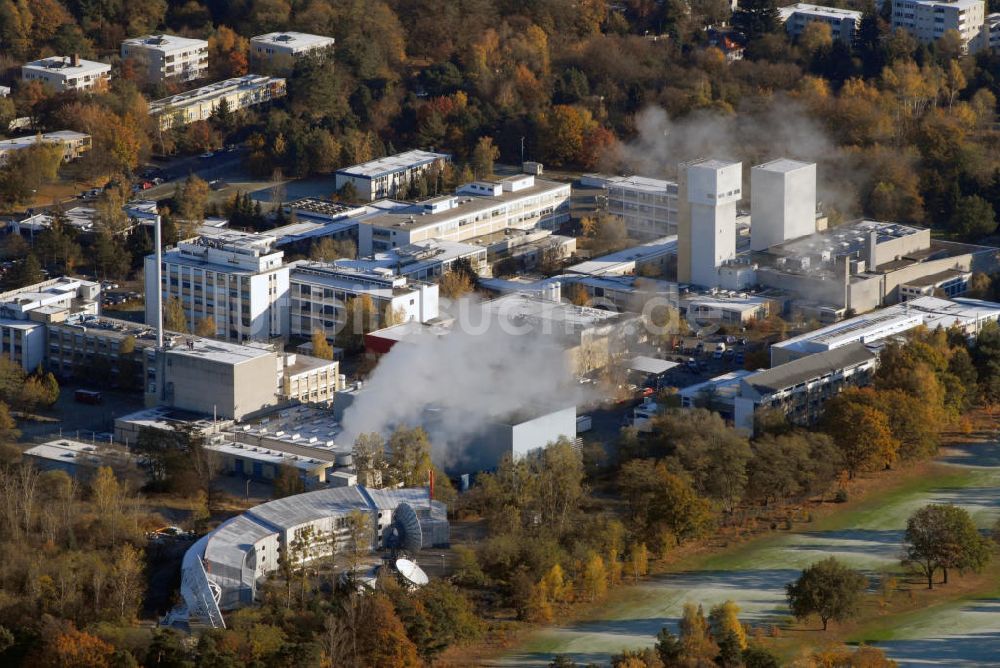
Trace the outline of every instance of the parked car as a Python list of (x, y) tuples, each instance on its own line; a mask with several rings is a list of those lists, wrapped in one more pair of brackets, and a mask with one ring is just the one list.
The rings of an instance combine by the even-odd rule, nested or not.
[(206, 159), (214, 157), (214, 152), (210, 151), (209, 151), (199, 155), (200, 160), (201, 159)]

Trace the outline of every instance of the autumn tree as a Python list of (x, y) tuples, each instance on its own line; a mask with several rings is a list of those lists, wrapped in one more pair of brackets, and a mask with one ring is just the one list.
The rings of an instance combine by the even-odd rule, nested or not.
[(449, 271), (441, 276), (438, 282), (439, 294), (443, 297), (450, 299), (458, 299), (472, 292), (475, 288), (475, 284), (468, 274), (463, 272)]
[(471, 161), (476, 178), (483, 179), (489, 179), (493, 177), (494, 162), (499, 158), (500, 152), (498, 147), (494, 146), (492, 137), (484, 136), (479, 139), (472, 153)]
[(311, 354), (315, 357), (326, 360), (333, 360), (334, 356), (334, 352), (333, 348), (327, 340), (325, 332), (320, 328), (314, 328), (311, 338)]
[(819, 617), (825, 632), (829, 621), (846, 621), (858, 611), (867, 583), (866, 577), (848, 568), (836, 559), (831, 557), (808, 566), (796, 581), (786, 586), (786, 592), (792, 613), (798, 620), (803, 620), (815, 614)]
[(210, 190), (207, 182), (191, 173), (182, 185), (178, 185), (174, 195), (177, 211), (181, 218), (190, 223), (200, 224), (204, 221), (207, 202)]
[(376, 432), (359, 434), (353, 445), (353, 455), (355, 468), (358, 474), (360, 484), (374, 488), (381, 487), (383, 475), (387, 467), (384, 439)]
[(824, 431), (829, 435), (842, 453), (845, 466), (852, 479), (858, 472), (884, 469), (895, 461), (900, 443), (893, 437), (887, 416), (875, 408), (859, 404), (848, 392), (827, 402), (822, 423)]
[(409, 428), (401, 426), (392, 433), (387, 444), (387, 449), (389, 453), (388, 462), (388, 484), (402, 483), (404, 487), (416, 487), (427, 483), (431, 466), (431, 445), (427, 434), (422, 427)]
[(335, 260), (344, 258), (353, 259), (357, 256), (357, 248), (353, 241), (349, 239), (340, 240), (329, 237), (323, 237), (313, 243), (309, 250), (309, 256), (312, 260), (324, 262), (331, 262)]
[(905, 552), (904, 565), (913, 566), (926, 577), (929, 589), (933, 589), (935, 573), (940, 569), (943, 574), (943, 583), (947, 585), (949, 569), (954, 569), (962, 573), (966, 571), (980, 572), (991, 559), (991, 542), (980, 534), (967, 510), (951, 504), (943, 505), (931, 504), (920, 509), (908, 519), (905, 537)]
[(164, 328), (171, 331), (184, 333), (189, 331), (188, 319), (183, 305), (178, 297), (172, 296), (167, 301), (164, 307), (163, 320)]
[(633, 460), (623, 465), (619, 478), (619, 486), (628, 503), (630, 520), (636, 534), (649, 544), (663, 546), (665, 537), (671, 537), (678, 546), (685, 540), (701, 536), (711, 525), (714, 518), (708, 501), (700, 497), (685, 478), (671, 472), (664, 461), (654, 463), (650, 460)]

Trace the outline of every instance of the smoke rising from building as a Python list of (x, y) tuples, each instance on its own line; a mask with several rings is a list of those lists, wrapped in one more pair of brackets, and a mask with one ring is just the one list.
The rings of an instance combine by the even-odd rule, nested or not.
[(459, 449), (491, 422), (502, 421), (514, 414), (534, 413), (555, 406), (579, 405), (587, 397), (575, 379), (564, 351), (558, 344), (558, 333), (541, 331), (524, 323), (484, 315), (479, 322), (459, 322), (444, 336), (426, 335), (394, 346), (380, 361), (364, 388), (342, 416), (342, 437), (344, 443), (352, 443), (362, 433), (377, 432), (386, 436), (398, 425), (425, 425), (432, 437), (435, 461), (442, 464), (462, 459)]

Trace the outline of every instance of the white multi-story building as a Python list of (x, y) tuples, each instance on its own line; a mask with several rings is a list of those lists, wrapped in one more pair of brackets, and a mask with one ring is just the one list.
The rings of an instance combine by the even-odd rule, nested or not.
[(40, 81), (58, 92), (74, 90), (83, 91), (104, 88), (110, 79), (111, 64), (80, 59), (77, 54), (70, 57), (50, 57), (27, 63), (21, 67), (21, 77), (23, 81)]
[(454, 195), (446, 195), (411, 204), (388, 204), (382, 212), (359, 218), (358, 247), (360, 255), (369, 255), (432, 239), (462, 242), (502, 232), (508, 229), (529, 230), (538, 228), (552, 229), (569, 220), (570, 185), (537, 179), (533, 176), (524, 174), (488, 182), (480, 181), (461, 186)]
[(779, 159), (754, 167), (751, 172), (751, 250), (763, 250), (786, 241), (810, 235), (816, 231), (816, 164), (784, 159)]
[(972, 53), (988, 46), (990, 41), (990, 32), (985, 26), (986, 12), (984, 0), (893, 0), (892, 9), (892, 28), (897, 29), (902, 28), (909, 32), (918, 40), (924, 43), (932, 42), (942, 37), (946, 31), (955, 30), (960, 34), (966, 50)]
[[(163, 254), (162, 291), (164, 306), (173, 298), (180, 298), (191, 329), (204, 319), (215, 323), (215, 336), (228, 341), (256, 340), (264, 341), (287, 336), (287, 303), (289, 287), (289, 268), (283, 264), (283, 251), (273, 250), (274, 237), (226, 231), (219, 234), (182, 242)], [(155, 255), (146, 257), (145, 268), (146, 294), (146, 322), (152, 325), (156, 322), (156, 301), (147, 296), (155, 293)]]
[(286, 92), (286, 79), (250, 74), (243, 76), (218, 82), (149, 103), (149, 113), (158, 118), (160, 129), (165, 130), (210, 118), (221, 105), (225, 104), (230, 112), (241, 110), (284, 96)]
[(451, 160), (451, 155), (420, 150), (412, 150), (342, 169), (335, 172), (335, 188), (339, 191), (348, 183), (352, 184), (360, 201), (371, 201), (387, 198), (404, 197), (411, 182), (433, 168), (440, 168)]
[(4, 165), (14, 152), (28, 148), (37, 144), (47, 144), (60, 145), (63, 150), (63, 160), (67, 162), (80, 157), (92, 148), (92, 141), (90, 135), (73, 131), (65, 130), (16, 138), (0, 140), (0, 165)]
[(302, 55), (318, 51), (332, 51), (336, 40), (331, 37), (305, 33), (288, 31), (290, 32), (274, 32), (252, 37), (250, 41), (250, 54), (255, 60), (271, 62), (284, 57), (290, 63), (296, 58)]
[(796, 38), (802, 34), (808, 24), (815, 22), (825, 23), (830, 26), (833, 39), (852, 44), (862, 17), (863, 12), (832, 7), (802, 3), (798, 3), (779, 9), (779, 14), (789, 36)]
[(395, 275), (392, 269), (377, 268), (371, 271), (350, 269), (326, 263), (307, 261), (290, 263), (290, 289), (289, 334), (309, 338), (316, 329), (322, 330), (332, 340), (347, 320), (347, 313), (354, 299), (366, 296), (371, 299), (374, 309), (375, 328), (410, 320), (425, 322), (438, 316), (438, 285), (412, 281), (404, 277)]
[(607, 212), (622, 218), (629, 236), (640, 241), (648, 241), (677, 233), (677, 222), (678, 210), (677, 206), (678, 186), (676, 182), (638, 176), (618, 177), (607, 180)]
[(432, 239), (415, 243), (369, 257), (354, 259), (339, 259), (334, 262), (339, 267), (356, 270), (371, 271), (378, 269), (387, 269), (401, 276), (418, 280), (431, 280), (451, 270), (455, 263), (460, 260), (467, 260), (474, 271), (479, 274), (487, 265), (487, 248), (476, 245)]
[(160, 34), (127, 39), (122, 42), (120, 52), (123, 59), (131, 61), (137, 72), (149, 83), (163, 83), (169, 81), (178, 81), (185, 82), (201, 78), (206, 74), (208, 67), (208, 41), (170, 35)]
[(701, 160), (681, 166), (681, 173), (678, 238), (678, 280), (683, 283), (690, 283), (706, 287), (716, 287), (719, 281), (718, 268), (724, 263), (734, 258), (736, 253), (736, 206), (742, 197), (742, 163), (717, 160)]

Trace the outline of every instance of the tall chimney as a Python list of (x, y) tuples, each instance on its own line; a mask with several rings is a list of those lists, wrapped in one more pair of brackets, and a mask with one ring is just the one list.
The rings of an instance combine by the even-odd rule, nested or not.
[(156, 310), (156, 322), (157, 348), (162, 350), (164, 343), (163, 329), (162, 278), (162, 250), (161, 227), (161, 217), (156, 214), (154, 226), (155, 263), (155, 280), (156, 292), (155, 296)]
[(72, 66), (76, 67), (80, 66), (80, 57), (78, 53), (74, 53), (72, 56)]

